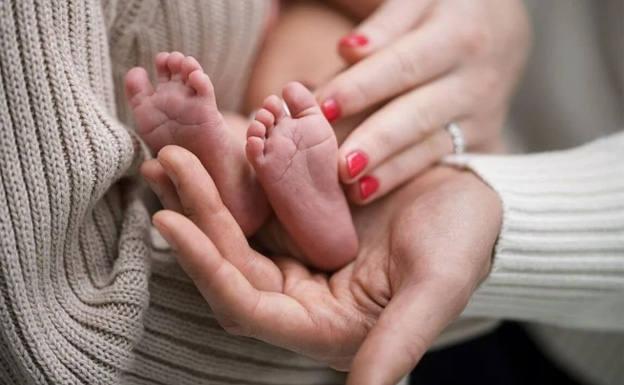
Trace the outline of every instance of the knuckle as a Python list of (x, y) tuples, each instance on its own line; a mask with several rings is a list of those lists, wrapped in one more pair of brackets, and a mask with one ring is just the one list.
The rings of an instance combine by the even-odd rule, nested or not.
[(414, 53), (402, 47), (393, 46), (388, 49), (388, 51), (393, 57), (397, 72), (396, 72), (399, 76), (400, 81), (404, 84), (412, 84), (416, 74), (420, 71), (421, 66), (419, 66), (415, 57)]
[(413, 135), (413, 139), (417, 140), (432, 133), (437, 128), (439, 128), (436, 120), (434, 114), (433, 109), (424, 108), (420, 107), (415, 107), (413, 111), (413, 124), (412, 128), (414, 131)]
[(467, 55), (474, 56), (482, 52), (487, 47), (488, 35), (484, 27), (476, 24), (467, 24), (459, 30), (458, 40), (461, 51)]
[(489, 107), (492, 102), (497, 102), (500, 95), (501, 76), (499, 72), (493, 68), (480, 68), (478, 73), (473, 73), (473, 76), (468, 83), (473, 84), (479, 85), (477, 86), (462, 87), (467, 96), (456, 102), (460, 105), (462, 105), (466, 108), (470, 108), (479, 107), (481, 110), (485, 107)]
[(197, 223), (198, 219), (197, 214), (197, 212), (193, 206), (186, 204), (182, 203), (182, 214), (185, 216), (194, 223)]
[(410, 363), (417, 363), (422, 357), (424, 353), (428, 350), (429, 344), (427, 341), (427, 339), (418, 332), (413, 332), (409, 339), (409, 343), (402, 344), (404, 357), (406, 357)]
[(405, 158), (399, 156), (385, 162), (382, 170), (380, 170), (381, 177), (384, 190), (390, 191), (402, 184), (413, 176), (419, 173), (422, 167), (420, 162), (414, 162), (413, 157)]
[(341, 107), (346, 110), (357, 109), (358, 106), (365, 106), (367, 103), (369, 93), (365, 84), (360, 80), (356, 78), (350, 79), (341, 80), (336, 86), (336, 90), (333, 94), (333, 96)]
[(396, 146), (396, 137), (395, 130), (390, 129), (386, 129), (386, 127), (381, 126), (377, 126), (377, 129), (371, 132), (367, 140), (367, 144), (366, 148), (370, 148), (376, 150), (376, 152), (383, 153), (389, 151)]
[(239, 324), (230, 320), (225, 321), (223, 320), (218, 320), (218, 322), (223, 329), (229, 334), (237, 336), (248, 336), (246, 329)]

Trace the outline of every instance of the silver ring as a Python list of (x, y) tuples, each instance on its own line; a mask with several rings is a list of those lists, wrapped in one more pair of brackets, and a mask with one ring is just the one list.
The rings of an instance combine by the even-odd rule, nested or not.
[(460, 126), (456, 122), (451, 122), (445, 127), (446, 131), (450, 134), (452, 142), (453, 148), (453, 153), (456, 155), (460, 155), (464, 153), (465, 149), (465, 140), (463, 132)]

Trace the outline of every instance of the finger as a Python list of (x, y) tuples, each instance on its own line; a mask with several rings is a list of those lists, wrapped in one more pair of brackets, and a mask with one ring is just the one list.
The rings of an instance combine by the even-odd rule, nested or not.
[(174, 185), (169, 178), (161, 164), (155, 159), (151, 159), (144, 162), (141, 166), (141, 173), (148, 183), (150, 187), (159, 199), (164, 208), (174, 211), (182, 212), (182, 207)]
[(267, 258), (257, 253), (251, 249), (240, 227), (223, 203), (213, 181), (197, 157), (187, 150), (176, 146), (166, 146), (158, 153), (158, 160), (176, 188), (182, 208), (182, 212), (192, 220), (214, 243), (222, 255), (235, 266), (257, 287), (263, 290), (279, 291), (282, 287), (282, 275), (272, 262)]
[(462, 307), (443, 285), (431, 284), (423, 284), (401, 289), (388, 305), (360, 348), (353, 361), (347, 385), (393, 385), (397, 383), (415, 367), (434, 340), (442, 331), (461, 311)]
[[(305, 308), (294, 299), (281, 293), (258, 291), (235, 266), (222, 256), (213, 242), (189, 219), (177, 213), (165, 210), (154, 214), (153, 223), (176, 251), (177, 257), (181, 265), (194, 282), (203, 296), (228, 332), (257, 338), (274, 345), (295, 350), (304, 346), (312, 346), (319, 341), (316, 325)], [(307, 292), (310, 298), (321, 298), (317, 290), (312, 289)]]
[(438, 77), (450, 71), (460, 60), (460, 51), (456, 46), (456, 40), (449, 37), (450, 32), (443, 28), (444, 23), (427, 22), (420, 28), (408, 33), (386, 48), (359, 62), (337, 76), (316, 92), (324, 113), (329, 120), (335, 120), (341, 117), (350, 116)]
[(242, 324), (246, 313), (252, 309), (259, 300), (260, 294), (245, 277), (245, 276), (223, 257), (212, 241), (192, 222), (187, 218), (175, 212), (164, 210), (155, 214), (153, 218), (153, 224), (176, 252), (176, 256), (181, 266), (193, 281), (212, 309), (226, 328), (232, 326), (231, 321)]
[(353, 63), (388, 45), (399, 37), (417, 26), (422, 20), (433, 3), (431, 0), (426, 1), (398, 0), (388, 0), (378, 7), (375, 12), (364, 21), (350, 34), (341, 39), (338, 46), (339, 54), (349, 63)]
[(444, 156), (451, 153), (453, 149), (450, 135), (444, 130), (439, 129), (420, 143), (410, 147), (399, 154), (387, 160), (355, 183), (347, 186), (347, 195), (351, 202), (362, 205), (370, 203), (382, 197), (413, 178), (437, 162)]
[[(452, 121), (458, 121), (470, 112), (473, 101), (466, 92), (462, 93), (463, 85), (462, 79), (459, 75), (451, 74), (395, 99), (374, 113), (350, 134), (341, 145), (339, 151), (339, 174), (342, 182), (349, 184), (378, 166), (389, 158), (418, 143), (436, 131), (441, 129)], [(471, 138), (466, 136), (467, 145), (471, 143)]]

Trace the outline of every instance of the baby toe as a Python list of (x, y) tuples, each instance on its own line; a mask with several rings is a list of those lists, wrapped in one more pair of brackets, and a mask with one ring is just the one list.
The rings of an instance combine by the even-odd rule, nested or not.
[(266, 127), (268, 128), (274, 125), (275, 121), (275, 115), (271, 112), (264, 108), (262, 108), (256, 112), (255, 116), (255, 120), (256, 120), (261, 123)]
[(170, 80), (171, 76), (167, 63), (170, 53), (166, 52), (161, 52), (156, 55), (155, 60), (155, 65), (157, 73), (158, 81), (162, 83), (162, 82), (166, 82)]
[(272, 96), (267, 97), (263, 103), (263, 108), (274, 116), (274, 124), (283, 118), (286, 114), (284, 107), (284, 103), (282, 99), (275, 95), (270, 95)]
[(283, 88), (282, 92), (284, 100), (290, 111), (292, 117), (299, 117), (310, 114), (320, 114), (321, 112), (316, 100), (311, 92), (300, 83), (296, 82), (291, 82)]
[(196, 91), (198, 95), (202, 96), (213, 97), (214, 95), (214, 91), (213, 86), (207, 74), (204, 73), (201, 69), (197, 69), (189, 75), (187, 84), (191, 87)]
[(246, 155), (248, 160), (257, 171), (261, 164), (264, 157), (265, 140), (263, 138), (256, 136), (248, 136), (245, 151), (246, 149)]
[(154, 91), (152, 85), (144, 68), (140, 67), (136, 67), (127, 72), (125, 79), (125, 88), (127, 99), (133, 108), (139, 105), (147, 97), (152, 95)]
[(247, 137), (254, 137), (265, 138), (266, 134), (266, 126), (261, 122), (257, 120), (253, 120), (250, 124), (250, 125), (247, 131)]
[(182, 64), (184, 57), (183, 53), (177, 52), (172, 52), (169, 56), (167, 60), (167, 66), (171, 74), (171, 79), (176, 80), (181, 80), (182, 76), (181, 77)]
[(183, 59), (181, 66), (181, 76), (183, 81), (187, 81), (190, 74), (196, 70), (202, 70), (202, 68), (198, 61), (193, 57), (192, 56), (188, 56)]

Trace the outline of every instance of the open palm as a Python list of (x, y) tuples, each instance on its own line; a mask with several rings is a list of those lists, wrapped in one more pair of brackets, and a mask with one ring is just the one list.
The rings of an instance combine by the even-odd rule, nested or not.
[[(251, 249), (239, 227), (222, 203), (211, 179), (199, 162), (191, 153), (178, 147), (168, 146), (160, 152), (158, 158), (143, 168), (150, 181), (158, 181), (161, 198), (171, 209), (155, 214), (154, 223), (176, 251), (179, 261), (210, 305), (223, 327), (230, 333), (253, 337), (327, 363), (336, 369), (351, 370), (350, 383), (366, 384), (393, 383), (412, 368), (440, 332), (459, 315), (479, 282), (488, 274), (490, 254), (500, 225), (500, 208), (495, 194), (484, 185), (482, 191), (476, 188), (480, 182), (472, 175), (443, 168), (433, 171), (378, 203), (360, 210), (354, 214), (361, 245), (358, 259), (331, 275), (313, 272), (293, 258), (283, 257), (268, 258)], [(473, 198), (491, 193), (492, 215), (484, 215), (483, 207), (473, 205)], [(481, 230), (472, 236), (457, 237), (467, 225)]]

